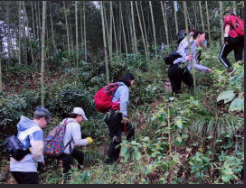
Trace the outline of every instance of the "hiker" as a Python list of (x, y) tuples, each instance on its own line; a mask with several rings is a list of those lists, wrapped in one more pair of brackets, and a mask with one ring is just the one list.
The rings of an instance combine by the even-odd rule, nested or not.
[(25, 156), (24, 158), (19, 161), (16, 160), (12, 157), (10, 157), (10, 171), (14, 178), (18, 184), (39, 184), (39, 179), (37, 171), (37, 163), (42, 163), (45, 165), (44, 161), (43, 152), (44, 140), (43, 142), (44, 137), (44, 133), (42, 129), (43, 129), (49, 124), (51, 117), (50, 112), (46, 109), (41, 107), (37, 107), (35, 111), (33, 116), (33, 120), (30, 119), (22, 115), (19, 122), (17, 125), (18, 132), (17, 137), (20, 141), (23, 146), (23, 149), (30, 149), (30, 153)]
[[(71, 169), (71, 165), (73, 165), (73, 157), (77, 160), (79, 164), (78, 168), (80, 169), (84, 159), (84, 153), (81, 151), (74, 149), (77, 146), (85, 146), (92, 143), (93, 141), (91, 137), (87, 137), (86, 139), (82, 139), (81, 132), (80, 123), (85, 120), (88, 120), (85, 115), (85, 114), (84, 110), (80, 107), (74, 107), (70, 115), (70, 118), (66, 118), (59, 124), (63, 124), (66, 120), (68, 123), (66, 127), (64, 138), (64, 146), (68, 144), (64, 151), (61, 155), (56, 158), (63, 161), (63, 173), (65, 174)], [(65, 178), (69, 179), (70, 177), (66, 174)]]
[(129, 103), (129, 89), (133, 86), (135, 78), (134, 77), (131, 73), (127, 73), (121, 78), (119, 82), (115, 82), (120, 85), (113, 96), (112, 101), (113, 105), (106, 117), (104, 121), (105, 121), (109, 129), (109, 135), (111, 139), (111, 141), (108, 152), (108, 156), (105, 162), (106, 164), (110, 165), (114, 163), (118, 158), (119, 157), (120, 149), (119, 145), (121, 142), (121, 132), (123, 131), (125, 132), (127, 136), (127, 140), (133, 139), (135, 135), (135, 130), (130, 122), (128, 118), (128, 112), (127, 107)]
[(219, 56), (220, 60), (227, 69), (227, 73), (228, 72), (230, 76), (235, 70), (231, 64), (227, 57), (229, 53), (233, 50), (234, 52), (234, 57), (236, 62), (239, 61), (241, 61), (243, 57), (244, 41), (244, 31), (243, 29), (242, 33), (238, 33), (237, 30), (238, 21), (242, 22), (241, 21), (240, 19), (236, 17), (231, 8), (227, 9), (226, 9), (223, 14), (224, 24), (224, 43), (223, 45)]
[(191, 68), (191, 61), (193, 61), (194, 68), (201, 71), (208, 73), (212, 70), (204, 66), (197, 64), (196, 54), (197, 52), (197, 47), (201, 46), (204, 43), (205, 39), (205, 33), (202, 31), (198, 30), (194, 32), (193, 39), (190, 43), (191, 44), (191, 48), (192, 54), (189, 54), (189, 51), (188, 40), (182, 43), (181, 47), (176, 52), (182, 56), (173, 61), (168, 70), (168, 76), (170, 80), (172, 88), (172, 94), (179, 94), (181, 91), (181, 82), (184, 82), (189, 88), (191, 92), (193, 88), (193, 80), (192, 76), (190, 72)]

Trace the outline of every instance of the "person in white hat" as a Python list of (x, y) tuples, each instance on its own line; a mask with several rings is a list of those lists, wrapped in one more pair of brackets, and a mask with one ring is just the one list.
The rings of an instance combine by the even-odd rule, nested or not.
[[(85, 146), (92, 143), (93, 141), (91, 137), (87, 137), (86, 139), (82, 139), (80, 124), (83, 120), (89, 120), (86, 118), (84, 110), (80, 107), (74, 107), (72, 111), (69, 118), (64, 119), (61, 123), (64, 123), (65, 119), (68, 123), (69, 122), (66, 126), (66, 128), (64, 138), (64, 145), (66, 145), (69, 143), (68, 147), (65, 149), (63, 154), (58, 157), (59, 160), (62, 160), (63, 164), (63, 173), (65, 174), (71, 169), (71, 165), (73, 165), (73, 158), (74, 158), (78, 161), (80, 170), (80, 165), (84, 164), (83, 163), (84, 157), (84, 153), (81, 151), (75, 149), (74, 150), (75, 146)], [(71, 178), (67, 174), (65, 177), (67, 179)]]

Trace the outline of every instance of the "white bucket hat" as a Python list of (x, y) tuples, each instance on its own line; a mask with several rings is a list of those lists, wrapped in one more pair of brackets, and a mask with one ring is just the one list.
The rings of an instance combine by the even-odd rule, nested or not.
[(81, 115), (82, 116), (84, 120), (88, 120), (85, 115), (85, 114), (84, 110), (80, 107), (75, 107), (72, 112), (72, 113)]

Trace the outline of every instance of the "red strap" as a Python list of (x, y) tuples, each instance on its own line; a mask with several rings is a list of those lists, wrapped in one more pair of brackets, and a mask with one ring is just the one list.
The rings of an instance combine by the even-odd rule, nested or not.
[(126, 123), (124, 123), (124, 131), (126, 134)]

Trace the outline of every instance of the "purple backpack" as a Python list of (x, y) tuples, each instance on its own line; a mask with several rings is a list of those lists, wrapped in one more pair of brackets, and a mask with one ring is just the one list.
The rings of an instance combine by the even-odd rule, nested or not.
[(45, 139), (44, 142), (44, 155), (46, 155), (50, 157), (57, 157), (62, 154), (68, 145), (70, 144), (71, 140), (64, 146), (64, 138), (66, 127), (67, 124), (71, 122), (66, 121), (68, 120), (66, 119), (63, 124), (58, 125), (51, 130), (48, 135)]

